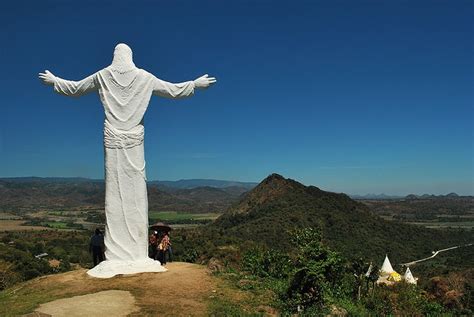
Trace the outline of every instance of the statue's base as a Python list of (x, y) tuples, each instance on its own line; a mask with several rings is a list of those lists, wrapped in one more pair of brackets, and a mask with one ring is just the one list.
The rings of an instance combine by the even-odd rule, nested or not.
[(150, 258), (146, 259), (131, 261), (108, 260), (103, 261), (93, 268), (87, 271), (87, 274), (93, 277), (100, 278), (110, 278), (116, 275), (123, 274), (132, 274), (148, 272), (164, 272), (168, 270), (163, 267), (159, 261), (156, 261)]

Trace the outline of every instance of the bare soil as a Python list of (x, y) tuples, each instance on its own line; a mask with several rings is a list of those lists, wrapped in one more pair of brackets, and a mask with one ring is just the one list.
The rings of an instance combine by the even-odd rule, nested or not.
[[(133, 303), (122, 307), (123, 311), (132, 316), (206, 316), (208, 302), (217, 287), (217, 281), (210, 275), (205, 267), (189, 263), (174, 262), (167, 264), (168, 271), (161, 273), (145, 273), (126, 276), (118, 276), (108, 279), (93, 278), (87, 275), (85, 269), (78, 270), (56, 275), (41, 277), (25, 283), (10, 292), (6, 305), (13, 309), (6, 313), (20, 312), (27, 313), (37, 312), (36, 314), (51, 312), (53, 308), (59, 309), (65, 305), (72, 307), (79, 313), (84, 310), (84, 299), (76, 296), (98, 293), (111, 290), (129, 292), (134, 299)], [(87, 313), (92, 309), (97, 309), (93, 315), (100, 316), (103, 303), (99, 301), (95, 303), (88, 303)], [(109, 301), (119, 302), (123, 300), (123, 293), (116, 298), (109, 299)], [(60, 298), (69, 298), (66, 302), (56, 300)], [(118, 316), (116, 313), (101, 315)], [(132, 309), (135, 305), (138, 309)], [(30, 305), (28, 309), (26, 305)]]
[(91, 294), (76, 296), (57, 300), (43, 304), (37, 309), (37, 313), (41, 316), (41, 314), (59, 317), (77, 317), (100, 316), (109, 316), (124, 317), (140, 309), (135, 304), (135, 299), (131, 293), (127, 291), (115, 290), (110, 290), (108, 291), (103, 291)]

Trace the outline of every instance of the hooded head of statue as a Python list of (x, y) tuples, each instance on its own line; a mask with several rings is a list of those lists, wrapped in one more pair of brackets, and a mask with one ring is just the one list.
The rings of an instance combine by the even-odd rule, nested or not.
[(133, 61), (133, 54), (131, 49), (127, 44), (120, 43), (115, 47), (112, 64), (111, 65), (112, 69), (120, 73), (128, 72), (137, 69)]

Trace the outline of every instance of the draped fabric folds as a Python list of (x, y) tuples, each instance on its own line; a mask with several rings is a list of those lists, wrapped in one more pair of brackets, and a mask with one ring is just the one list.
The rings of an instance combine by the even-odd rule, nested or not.
[[(142, 263), (148, 260), (148, 207), (145, 168), (144, 145), (144, 134), (143, 117), (147, 109), (151, 96), (155, 95), (171, 98), (177, 98), (191, 96), (194, 92), (194, 81), (174, 84), (159, 79), (146, 71), (135, 67), (125, 72), (118, 71), (111, 65), (80, 81), (70, 81), (55, 77), (54, 91), (69, 96), (78, 96), (94, 91), (98, 91), (105, 112), (104, 135), (105, 163), (105, 183), (106, 193), (105, 202), (106, 224), (105, 240), (106, 252), (106, 262), (113, 263), (127, 263), (127, 267), (133, 266), (134, 261)], [(114, 274), (124, 274), (139, 271), (150, 271), (150, 269), (120, 270)], [(102, 266), (103, 271), (107, 263)], [(104, 275), (110, 276), (110, 272)]]

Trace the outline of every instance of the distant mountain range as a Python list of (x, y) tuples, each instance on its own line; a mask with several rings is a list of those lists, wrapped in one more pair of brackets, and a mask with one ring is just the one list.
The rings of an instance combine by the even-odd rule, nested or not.
[(448, 198), (452, 198), (469, 197), (473, 197), (471, 196), (461, 196), (453, 192), (446, 195), (433, 195), (427, 194), (419, 195), (411, 194), (406, 196), (405, 199), (431, 199)]
[[(175, 188), (189, 189), (199, 187), (213, 187), (217, 188), (236, 187), (240, 187), (248, 189), (255, 187), (258, 183), (252, 182), (247, 182), (231, 181), (211, 179), (182, 179), (175, 181), (160, 181), (158, 180), (148, 181), (148, 184), (153, 185), (165, 186)], [(0, 178), (0, 181), (3, 181), (19, 183), (83, 183), (87, 182), (98, 183), (104, 182), (104, 179), (93, 179), (78, 177), (14, 177), (10, 178)]]
[(381, 193), (383, 194), (376, 194), (356, 195), (350, 195), (351, 198), (358, 200), (378, 200), (401, 199), (431, 199), (450, 198), (471, 197), (473, 196), (461, 196), (453, 192), (446, 195), (434, 195), (426, 194), (420, 195), (410, 194), (406, 196), (388, 195)]
[(357, 195), (349, 195), (350, 197), (354, 199), (361, 200), (368, 199), (372, 200), (396, 199), (400, 199), (405, 197), (403, 196), (391, 195), (387, 195), (383, 193), (381, 194), (375, 194)]
[[(41, 209), (80, 209), (85, 207), (100, 209), (104, 209), (105, 190), (104, 181), (99, 179), (73, 178), (50, 178), (27, 177), (23, 178), (0, 178), (0, 211), (6, 211), (21, 214), (29, 211)], [(154, 211), (216, 212), (223, 212), (233, 203), (250, 187), (251, 183), (230, 182), (222, 181), (210, 181), (217, 187), (205, 186), (193, 187), (199, 185), (208, 184), (210, 180), (192, 180), (191, 182), (177, 181), (177, 187), (170, 187), (175, 182), (167, 182), (166, 186), (159, 182), (148, 182), (148, 196), (149, 210)], [(230, 185), (225, 188), (225, 184)]]
[(6, 182), (17, 183), (73, 183), (94, 182), (100, 182), (98, 183), (105, 181), (102, 179), (94, 179), (79, 177), (39, 177), (31, 176), (29, 177), (10, 177), (0, 178), (0, 181)]
[[(259, 184), (255, 182), (246, 182), (210, 179), (180, 179), (182, 180), (171, 181), (163, 180), (165, 181), (156, 180), (148, 181), (148, 184), (156, 186), (166, 191), (170, 191), (170, 189), (189, 189), (201, 187), (226, 188), (236, 188), (238, 192), (243, 193), (242, 189), (250, 190)], [(0, 178), (0, 181), (3, 181), (19, 183), (103, 183), (104, 179), (94, 179), (78, 177), (33, 177), (22, 177)], [(375, 194), (371, 193), (363, 195), (349, 194), (350, 197), (357, 200), (364, 200), (405, 199), (419, 199), (442, 198), (473, 197), (471, 196), (461, 196), (453, 192), (446, 195), (438, 195), (426, 194), (420, 195), (410, 194), (406, 196), (382, 194)]]
[(240, 187), (248, 189), (255, 187), (259, 183), (249, 182), (244, 182), (232, 181), (209, 179), (181, 179), (183, 180), (171, 181), (152, 181), (148, 183), (152, 184), (163, 185), (168, 187), (179, 188), (183, 188), (187, 189), (199, 187), (212, 187), (219, 188), (236, 187)]

